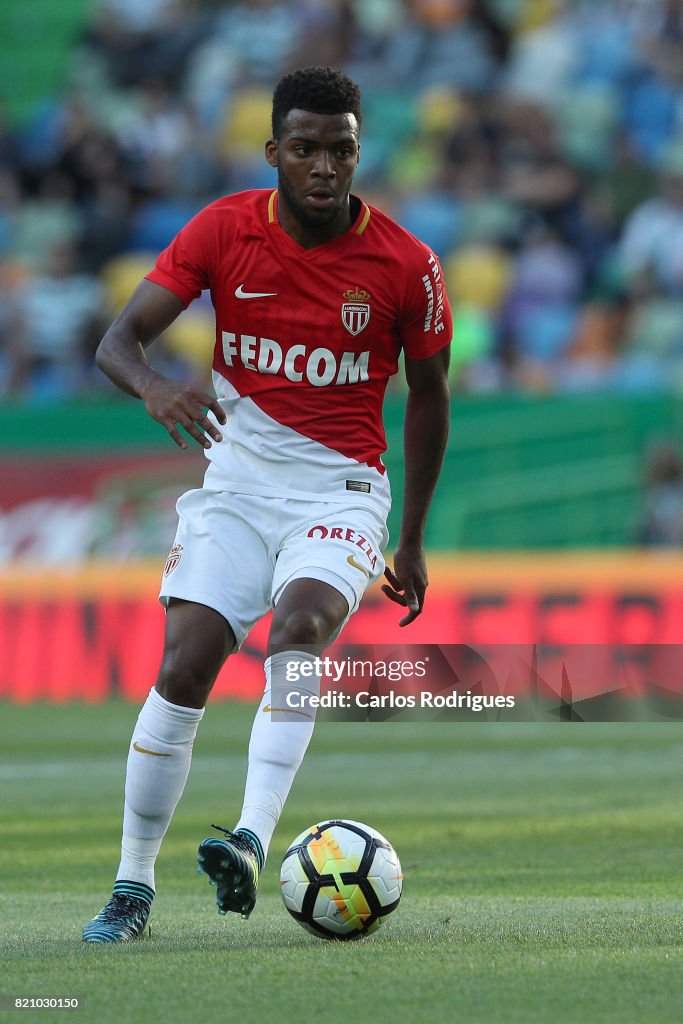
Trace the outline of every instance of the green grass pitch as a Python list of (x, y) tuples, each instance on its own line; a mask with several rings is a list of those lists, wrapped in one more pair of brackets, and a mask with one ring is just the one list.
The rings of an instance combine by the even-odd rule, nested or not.
[[(683, 736), (681, 724), (320, 724), (276, 835), (251, 921), (216, 915), (213, 890), (196, 874), (195, 849), (212, 821), (231, 826), (239, 809), (251, 708), (234, 704), (211, 705), (197, 739), (191, 778), (161, 851), (150, 936), (127, 946), (85, 946), (80, 939), (81, 927), (106, 901), (117, 862), (125, 753), (137, 708), (116, 702), (91, 707), (0, 706), (0, 994), (7, 996), (77, 996), (84, 1004), (79, 1011), (22, 1011), (17, 1020), (71, 1019), (102, 1024), (209, 1021), (447, 1021), (477, 1024), (550, 1022), (661, 1024), (683, 1020), (683, 871), (681, 787)], [(310, 936), (288, 916), (278, 894), (278, 865), (289, 840), (308, 825), (330, 815), (364, 820), (383, 831), (399, 850), (406, 878), (402, 903), (375, 935), (356, 943), (327, 943)]]

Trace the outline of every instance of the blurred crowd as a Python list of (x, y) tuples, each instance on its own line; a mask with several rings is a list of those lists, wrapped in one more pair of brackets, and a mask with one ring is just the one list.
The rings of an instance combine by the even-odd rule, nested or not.
[[(455, 314), (453, 387), (471, 392), (603, 390), (620, 393), (683, 390), (683, 0), (144, 0), (94, 0), (79, 39), (65, 57), (67, 85), (60, 96), (47, 97), (26, 120), (0, 125), (0, 394), (48, 400), (104, 390), (109, 386), (93, 367), (92, 354), (103, 329), (177, 230), (204, 204), (228, 192), (274, 185), (274, 173), (263, 160), (273, 85), (283, 72), (308, 63), (342, 66), (363, 88), (362, 160), (355, 190), (431, 245), (442, 259)], [(203, 298), (169, 330), (158, 347), (157, 366), (188, 379), (205, 379), (213, 342), (211, 309)]]

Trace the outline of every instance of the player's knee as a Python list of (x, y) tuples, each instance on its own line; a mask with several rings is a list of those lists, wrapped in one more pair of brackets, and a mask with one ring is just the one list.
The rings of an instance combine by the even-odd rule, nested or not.
[(165, 659), (161, 667), (155, 687), (162, 697), (171, 703), (181, 706), (198, 708), (204, 706), (212, 688), (215, 676), (201, 666), (185, 664), (181, 661), (176, 659)]
[(330, 623), (325, 615), (316, 609), (296, 609), (279, 618), (275, 616), (271, 630), (270, 641), (272, 645), (314, 645), (327, 642), (334, 631), (337, 623)]

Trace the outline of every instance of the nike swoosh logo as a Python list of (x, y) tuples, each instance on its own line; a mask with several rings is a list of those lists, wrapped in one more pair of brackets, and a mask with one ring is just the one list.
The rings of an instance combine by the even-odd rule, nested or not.
[(273, 712), (278, 713), (297, 714), (312, 720), (312, 716), (302, 711), (292, 708), (273, 708), (269, 705), (266, 705), (262, 710), (266, 713)]
[(151, 756), (160, 757), (168, 757), (173, 756), (168, 753), (164, 753), (148, 750), (138, 745), (137, 741), (133, 743), (133, 748), (137, 751)]
[(370, 573), (363, 565), (356, 561), (353, 555), (348, 555), (347, 560), (348, 564), (357, 569), (367, 576), (369, 579)]
[(277, 296), (278, 293), (268, 293), (246, 292), (243, 290), (245, 286), (241, 283), (235, 291), (235, 296), (239, 299), (250, 299)]

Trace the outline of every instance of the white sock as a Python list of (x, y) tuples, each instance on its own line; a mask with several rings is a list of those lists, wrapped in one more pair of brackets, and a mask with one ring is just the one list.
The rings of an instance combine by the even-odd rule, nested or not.
[(141, 710), (132, 736), (127, 765), (121, 863), (115, 877), (143, 883), (154, 890), (154, 865), (163, 839), (188, 777), (193, 743), (204, 709), (187, 708), (170, 703), (153, 688)]
[(250, 741), (247, 778), (242, 812), (235, 829), (250, 833), (250, 837), (256, 839), (261, 866), (265, 860), (270, 842), (295, 776), (312, 736), (315, 722), (315, 710), (308, 707), (301, 710), (290, 709), (285, 698), (294, 692), (305, 694), (320, 694), (320, 679), (317, 673), (294, 682), (286, 681), (287, 665), (316, 662), (314, 656), (305, 652), (293, 651), (273, 655), (265, 661), (266, 687), (253, 724)]

